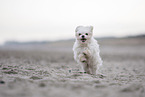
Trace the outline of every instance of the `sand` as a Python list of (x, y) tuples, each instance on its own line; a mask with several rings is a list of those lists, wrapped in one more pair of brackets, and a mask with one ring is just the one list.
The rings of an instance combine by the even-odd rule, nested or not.
[(101, 52), (101, 56), (103, 60), (103, 65), (98, 72), (98, 74), (96, 75), (83, 74), (79, 72), (79, 65), (77, 65), (73, 58), (72, 48), (74, 41), (67, 41), (55, 42), (46, 44), (38, 45), (9, 45), (0, 47), (0, 97), (145, 97), (145, 38), (126, 38), (124, 39), (109, 39), (99, 40), (100, 48)]

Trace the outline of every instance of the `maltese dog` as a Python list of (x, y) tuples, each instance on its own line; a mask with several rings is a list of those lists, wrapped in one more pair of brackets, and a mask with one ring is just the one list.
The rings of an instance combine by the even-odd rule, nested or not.
[(74, 57), (75, 61), (83, 67), (84, 72), (86, 72), (86, 73), (95, 75), (97, 70), (99, 67), (100, 66), (102, 65), (102, 61), (100, 56), (99, 53), (100, 53), (99, 46), (97, 42), (98, 41), (94, 39), (93, 36), (93, 26), (78, 26), (75, 31), (76, 40), (73, 47), (74, 55)]

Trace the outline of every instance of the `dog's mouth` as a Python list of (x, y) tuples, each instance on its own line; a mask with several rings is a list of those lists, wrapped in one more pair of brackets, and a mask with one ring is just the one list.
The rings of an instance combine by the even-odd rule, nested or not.
[(87, 40), (86, 38), (82, 38), (81, 41), (84, 42)]

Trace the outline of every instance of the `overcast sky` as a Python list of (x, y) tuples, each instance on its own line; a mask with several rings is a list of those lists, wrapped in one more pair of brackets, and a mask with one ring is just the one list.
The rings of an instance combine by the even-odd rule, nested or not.
[(111, 36), (115, 36), (119, 37), (129, 35), (134, 35), (138, 34), (145, 33), (145, 0), (0, 0), (0, 44), (1, 44), (8, 40), (29, 41), (38, 40), (36, 41), (47, 40), (54, 40), (74, 38), (74, 33), (76, 26), (81, 25), (90, 25), (94, 26), (94, 36), (96, 37)]

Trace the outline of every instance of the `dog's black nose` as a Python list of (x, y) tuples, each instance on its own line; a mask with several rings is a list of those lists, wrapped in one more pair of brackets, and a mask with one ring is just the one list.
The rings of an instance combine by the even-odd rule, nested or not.
[(86, 36), (82, 35), (82, 39), (83, 38)]

